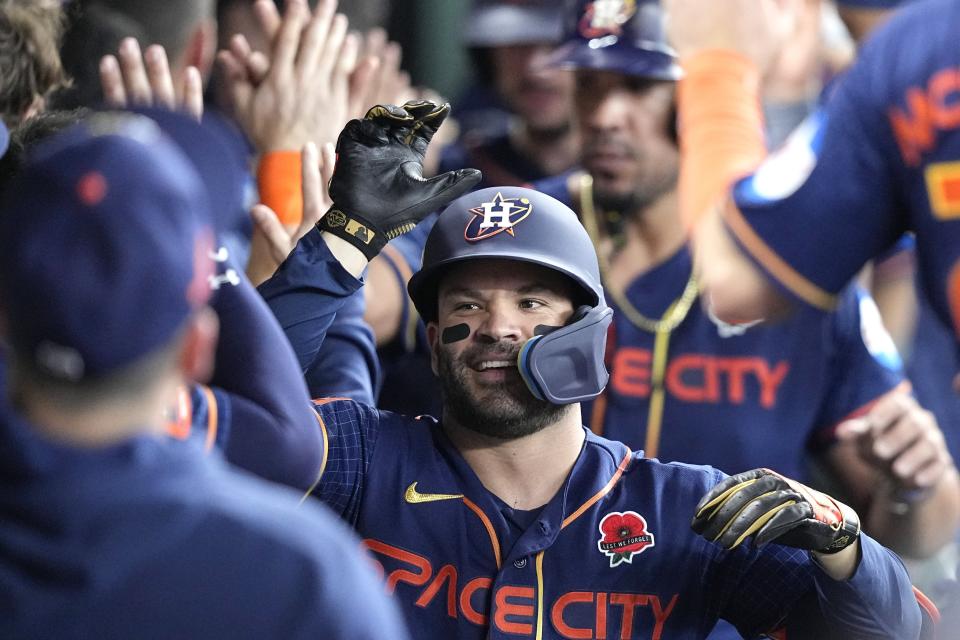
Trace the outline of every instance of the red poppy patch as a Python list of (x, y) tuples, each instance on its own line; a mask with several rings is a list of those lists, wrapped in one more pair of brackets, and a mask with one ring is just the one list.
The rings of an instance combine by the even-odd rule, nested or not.
[(610, 558), (610, 566), (614, 567), (624, 562), (631, 563), (634, 555), (641, 553), (648, 548), (655, 546), (654, 535), (647, 530), (647, 524), (644, 518), (637, 513), (632, 511), (625, 512), (612, 512), (603, 517), (599, 525), (601, 537), (598, 543), (598, 549)]

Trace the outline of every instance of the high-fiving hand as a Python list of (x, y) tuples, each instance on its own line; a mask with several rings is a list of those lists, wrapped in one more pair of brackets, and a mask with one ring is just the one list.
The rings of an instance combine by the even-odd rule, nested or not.
[(379, 252), (388, 240), (408, 231), (429, 214), (468, 191), (480, 180), (480, 172), (474, 169), (464, 169), (443, 174), (427, 180), (423, 179), (423, 161), (429, 142), (450, 111), (449, 104), (438, 105), (427, 101), (407, 102), (401, 107), (379, 105), (370, 109), (364, 118), (350, 121), (339, 137), (337, 148), (338, 160), (330, 185), (333, 206), (319, 224), (322, 229), (342, 238), (360, 250), (369, 260)]

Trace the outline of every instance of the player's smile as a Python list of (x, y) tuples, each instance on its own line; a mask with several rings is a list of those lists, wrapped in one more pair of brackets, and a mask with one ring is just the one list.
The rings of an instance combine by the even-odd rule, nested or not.
[(495, 353), (487, 353), (476, 356), (466, 355), (464, 359), (468, 366), (474, 373), (472, 377), (482, 385), (501, 385), (509, 381), (520, 379), (517, 363), (517, 355), (513, 352), (503, 352), (499, 350)]

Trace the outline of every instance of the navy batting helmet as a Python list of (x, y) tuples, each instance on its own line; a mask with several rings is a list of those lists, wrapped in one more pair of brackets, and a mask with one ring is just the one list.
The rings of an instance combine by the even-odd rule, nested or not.
[(550, 55), (547, 65), (571, 69), (588, 69), (607, 70), (659, 80), (671, 81), (679, 79), (681, 72), (675, 52), (667, 43), (664, 30), (664, 15), (659, 0), (574, 0), (568, 3), (565, 13), (566, 36), (559, 48)]
[(578, 291), (576, 311), (566, 326), (535, 336), (526, 342), (518, 357), (518, 369), (534, 396), (560, 405), (596, 397), (605, 387), (609, 375), (603, 363), (607, 329), (612, 319), (612, 311), (605, 303), (596, 254), (591, 240), (574, 212), (562, 203), (540, 192), (518, 187), (493, 187), (468, 194), (452, 202), (440, 216), (426, 242), (421, 269), (409, 282), (408, 291), (420, 315), (427, 321), (436, 320), (439, 280), (450, 265), (475, 259), (507, 259), (536, 264), (558, 272), (572, 280)]
[(521, 44), (550, 43), (559, 42), (563, 34), (562, 12), (557, 6), (556, 0), (474, 0), (466, 25), (465, 42), (469, 47), (496, 47)]

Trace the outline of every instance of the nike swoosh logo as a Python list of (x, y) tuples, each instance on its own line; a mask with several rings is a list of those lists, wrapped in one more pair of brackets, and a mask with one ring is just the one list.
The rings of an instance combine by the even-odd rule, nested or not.
[(464, 498), (462, 494), (449, 494), (427, 493), (421, 493), (416, 490), (418, 482), (413, 482), (406, 490), (404, 496), (405, 501), (412, 504)]

